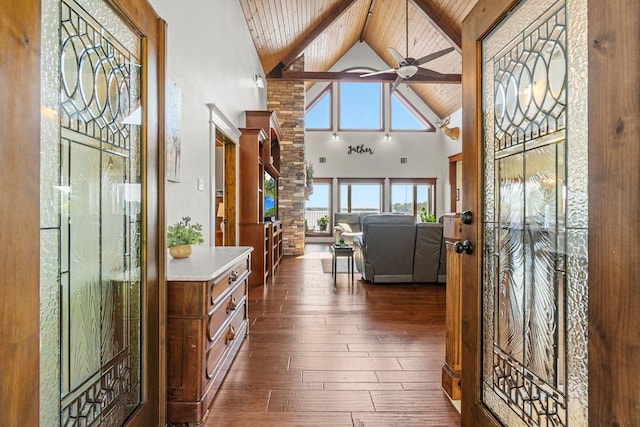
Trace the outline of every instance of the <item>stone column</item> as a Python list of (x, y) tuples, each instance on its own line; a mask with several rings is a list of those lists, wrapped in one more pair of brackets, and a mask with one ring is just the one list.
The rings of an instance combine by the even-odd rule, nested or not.
[[(304, 141), (305, 131), (304, 119), (306, 102), (305, 97), (305, 82), (279, 81), (275, 79), (269, 79), (267, 86), (267, 109), (276, 112), (282, 130), (283, 138), (280, 142), (281, 156), (278, 201), (278, 216), (283, 225), (283, 254), (288, 255), (300, 255), (304, 253), (304, 219), (305, 189), (304, 185), (305, 173)], [(304, 71), (304, 57), (300, 57), (288, 69), (296, 71)]]

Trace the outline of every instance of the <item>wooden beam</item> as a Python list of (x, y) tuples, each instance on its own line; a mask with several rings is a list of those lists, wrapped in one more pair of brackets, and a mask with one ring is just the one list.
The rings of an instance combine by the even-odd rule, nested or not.
[[(269, 77), (269, 79), (283, 81), (327, 82), (331, 81), (374, 82), (383, 82), (393, 83), (397, 77), (397, 74), (392, 72), (363, 77), (358, 73), (350, 72), (311, 72), (283, 71), (280, 77)], [(405, 82), (409, 83), (454, 84), (461, 84), (461, 74), (443, 74), (443, 78), (425, 77), (416, 75)]]
[(453, 27), (447, 22), (443, 18), (438, 11), (431, 6), (426, 0), (410, 0), (418, 10), (422, 12), (424, 16), (445, 39), (461, 54), (461, 32)]
[(365, 34), (367, 30), (375, 5), (376, 0), (370, 0), (370, 3), (364, 25), (359, 38), (359, 41), (362, 42), (364, 41)]
[(353, 4), (358, 0), (342, 0), (304, 37), (300, 40), (280, 62), (268, 73), (267, 77), (279, 77), (285, 68), (292, 64), (295, 60), (306, 48), (310, 44), (327, 28), (332, 24)]

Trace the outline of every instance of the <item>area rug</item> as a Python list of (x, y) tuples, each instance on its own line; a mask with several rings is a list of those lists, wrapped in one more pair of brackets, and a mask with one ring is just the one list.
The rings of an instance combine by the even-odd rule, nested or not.
[[(337, 262), (337, 273), (348, 273), (347, 257), (338, 257)], [(332, 270), (332, 258), (324, 258), (320, 259), (322, 266), (323, 273), (331, 274)], [(358, 273), (355, 269), (355, 262), (354, 264), (354, 272)]]

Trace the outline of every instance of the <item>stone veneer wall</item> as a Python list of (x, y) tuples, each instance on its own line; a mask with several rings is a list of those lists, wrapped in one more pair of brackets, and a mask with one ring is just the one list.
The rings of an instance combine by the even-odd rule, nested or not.
[[(284, 139), (280, 141), (281, 155), (278, 201), (278, 216), (283, 225), (283, 254), (288, 255), (300, 255), (304, 253), (304, 240), (305, 236), (304, 217), (305, 198), (304, 187), (305, 174), (304, 135), (305, 92), (305, 82), (281, 81), (270, 79), (267, 86), (267, 109), (276, 112)], [(304, 57), (300, 57), (288, 69), (295, 71), (304, 71)]]

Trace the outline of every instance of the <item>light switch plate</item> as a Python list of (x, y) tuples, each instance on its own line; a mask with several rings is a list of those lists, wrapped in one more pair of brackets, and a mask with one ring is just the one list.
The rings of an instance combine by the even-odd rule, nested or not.
[(197, 182), (197, 188), (199, 191), (203, 191), (204, 189), (204, 180), (202, 179), (198, 179)]

